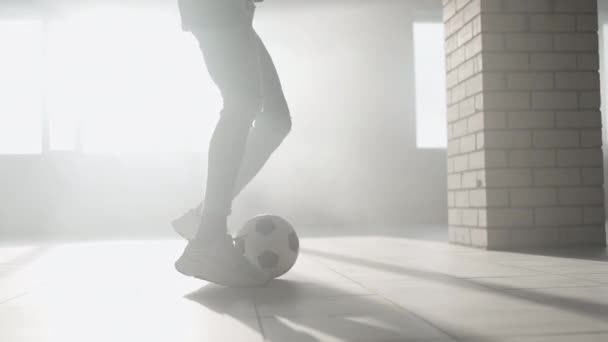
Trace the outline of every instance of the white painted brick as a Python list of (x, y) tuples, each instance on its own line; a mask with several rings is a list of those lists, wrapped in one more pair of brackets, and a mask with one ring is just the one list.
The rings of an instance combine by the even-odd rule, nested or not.
[(471, 190), (470, 193), (470, 205), (473, 207), (485, 207), (487, 204), (485, 193), (486, 193), (485, 190)]
[(485, 114), (485, 120), (484, 124), (486, 129), (490, 130), (507, 128), (507, 118), (506, 120), (507, 114), (504, 112), (496, 112), (486, 111)]
[(501, 187), (521, 187), (528, 186), (532, 185), (532, 174), (531, 170), (527, 169), (491, 169), (486, 171), (487, 186), (492, 188)]
[(531, 207), (548, 206), (552, 206), (557, 204), (557, 193), (556, 189), (550, 188), (530, 188), (526, 189), (510, 189), (510, 205), (513, 207)]
[[(467, 96), (476, 95), (474, 94), (480, 93), (483, 89), (483, 75), (480, 73), (471, 78), (467, 81), (466, 82), (466, 90)], [(474, 105), (474, 98), (473, 100), (473, 107)]]
[[(522, 110), (529, 109), (531, 105), (530, 98), (530, 93), (526, 92), (492, 92), (484, 94), (484, 106), (486, 110)], [(574, 100), (578, 101), (576, 92), (574, 94)]]
[(576, 168), (550, 168), (546, 169), (537, 169), (533, 171), (534, 179), (534, 184), (537, 186), (560, 186), (577, 185), (581, 183), (581, 179), (580, 170)]
[(468, 134), (467, 125), (467, 121), (466, 119), (462, 119), (458, 121), (457, 121), (452, 124), (453, 129), (452, 130), (452, 137), (455, 138), (461, 137), (467, 134)]
[(464, 15), (464, 18), (465, 22), (471, 21), (475, 17), (480, 15), (481, 11), (481, 0), (471, 0), (464, 8), (462, 11)]
[(470, 116), (476, 112), (475, 103), (475, 99), (472, 97), (461, 101), (459, 105), (460, 106), (459, 111), (461, 119), (462, 118)]
[(528, 209), (520, 208), (516, 209), (506, 208), (491, 208), (487, 210), (487, 215), (488, 225), (493, 228), (496, 227), (508, 227), (508, 228), (529, 226), (533, 225), (534, 221), (534, 214), (532, 209)]
[(576, 167), (574, 166), (586, 167), (601, 166), (603, 163), (602, 149), (598, 148), (592, 148), (588, 149), (574, 149), (560, 150), (557, 152), (558, 164), (559, 166), (568, 167)]
[(560, 243), (561, 234), (560, 229), (553, 227), (542, 227), (540, 228), (535, 228), (517, 229), (511, 231), (511, 244), (520, 248), (530, 248), (543, 247), (556, 246)]
[[(463, 48), (458, 48), (458, 49), (454, 51), (451, 55), (448, 56), (447, 61), (447, 70), (449, 71), (453, 71), (453, 70), (458, 68), (466, 59), (465, 53), (465, 49)], [(456, 73), (457, 75), (457, 70)]]
[(467, 23), (458, 30), (457, 34), (458, 40), (458, 44), (459, 46), (463, 46), (467, 44), (473, 37), (473, 28), (472, 23)]
[(555, 74), (555, 85), (557, 89), (587, 90), (595, 90), (599, 89), (600, 85), (599, 72), (559, 72)]
[(485, 72), (482, 74), (483, 78), (483, 86), (485, 91), (502, 90), (507, 89), (507, 78), (505, 73), (501, 72)]
[[(483, 60), (483, 71), (521, 71), (529, 69), (531, 60), (527, 53), (517, 52), (482, 52)], [(576, 56), (574, 56), (574, 68), (576, 68)]]
[(599, 70), (599, 53), (581, 53), (577, 55), (577, 69), (583, 71), (595, 71)]
[(485, 189), (486, 202), (487, 207), (507, 207), (509, 204), (509, 193), (507, 189)]
[(515, 72), (507, 75), (507, 83), (508, 89), (517, 90), (543, 90), (552, 89), (555, 87), (553, 73), (547, 72), (541, 72), (525, 73)]
[[(475, 75), (477, 71), (475, 65), (475, 61), (476, 60), (472, 59), (465, 62), (458, 67), (458, 74), (459, 80), (465, 80)], [(463, 83), (463, 87), (465, 86)]]
[(527, 21), (525, 16), (521, 14), (513, 14), (485, 13), (481, 18), (481, 24), (482, 32), (524, 32), (527, 28)]
[(482, 12), (486, 13), (499, 12), (504, 12), (503, 1), (504, 0), (484, 0), (481, 4), (481, 6)]
[(507, 163), (507, 152), (501, 149), (497, 150), (485, 150), (485, 168), (506, 168), (508, 164)]
[(487, 209), (478, 209), (478, 226), (481, 227), (488, 227), (487, 216)]
[(495, 52), (500, 51), (504, 53), (505, 47), (505, 34), (501, 33), (484, 33), (481, 35), (482, 47), (483, 51), (488, 52)]
[(576, 17), (572, 15), (560, 14), (539, 14), (535, 15), (531, 15), (529, 21), (530, 19), (530, 30), (534, 32), (568, 32), (575, 31), (576, 27)]
[(454, 170), (455, 172), (459, 172), (464, 171), (469, 169), (469, 156), (467, 155), (459, 155), (461, 156), (456, 156), (454, 159)]
[(584, 147), (602, 147), (602, 132), (601, 128), (596, 128), (598, 129), (589, 130), (585, 130), (581, 132), (581, 146)]
[(455, 203), (455, 192), (453, 191), (448, 191), (447, 196), (447, 203), (449, 208), (450, 208), (454, 207)]
[(604, 200), (604, 192), (602, 187), (578, 187), (574, 188), (565, 188), (559, 189), (559, 194), (558, 194), (560, 203), (566, 205), (599, 205), (603, 204)]
[(460, 84), (454, 87), (450, 92), (450, 98), (451, 104), (455, 104), (461, 101), (465, 98), (466, 98), (466, 88), (464, 84), (460, 83)]
[(504, 3), (504, 10), (507, 12), (521, 12), (525, 13), (540, 12), (547, 12), (551, 9), (548, 0), (505, 0)]
[(554, 39), (552, 34), (538, 33), (510, 33), (505, 35), (505, 45), (507, 50), (512, 51), (550, 51), (553, 49)]
[(484, 149), (485, 147), (485, 134), (482, 132), (476, 134), (476, 149)]
[(598, 22), (598, 18), (597, 14), (592, 14), (590, 15), (578, 15), (576, 21), (577, 25), (577, 30), (580, 32), (597, 32), (599, 27)]
[(488, 238), (487, 240), (488, 231), (485, 229), (472, 229), (470, 230), (471, 238), (471, 242), (472, 246), (480, 248), (480, 247), (484, 247), (488, 246)]
[(449, 224), (452, 225), (458, 225), (462, 224), (462, 213), (460, 209), (449, 209), (448, 212), (448, 216)]
[(469, 194), (469, 190), (464, 190), (466, 191), (457, 191), (455, 194), (456, 207), (463, 208), (468, 208), (470, 205)]
[(477, 226), (478, 224), (478, 214), (476, 209), (463, 209), (462, 212), (462, 224), (466, 226)]
[(571, 227), (563, 228), (561, 232), (564, 244), (572, 246), (591, 245), (599, 247), (604, 247), (606, 243), (606, 231), (605, 226), (603, 223), (602, 225), (592, 226), (575, 227)]
[(469, 227), (463, 227), (456, 225), (451, 224), (448, 229), (449, 241), (452, 243), (465, 245), (470, 246), (471, 244), (471, 235)]
[(542, 130), (533, 132), (534, 146), (541, 148), (578, 147), (579, 145), (579, 132), (571, 130)]
[(578, 92), (559, 92), (555, 91), (553, 92), (536, 92), (532, 93), (532, 107), (536, 109), (574, 109), (578, 108)]
[(530, 69), (543, 71), (544, 70), (558, 71), (561, 70), (577, 70), (577, 54), (551, 53), (534, 53), (530, 55)]
[(531, 147), (532, 143), (531, 134), (529, 131), (523, 131), (513, 130), (511, 131), (506, 130), (502, 131), (485, 131), (485, 140), (486, 148), (522, 148)]
[(447, 119), (449, 123), (452, 123), (458, 120), (459, 118), (459, 108), (458, 104), (453, 105), (449, 106), (448, 105), (447, 114)]
[(451, 18), (456, 14), (456, 6), (455, 1), (451, 1), (443, 5), (443, 17), (444, 21), (448, 21)]
[(570, 111), (566, 112), (556, 112), (556, 126), (559, 128), (582, 128), (601, 127), (601, 113), (598, 111)]
[(579, 96), (579, 108), (582, 109), (599, 109), (601, 106), (601, 96), (599, 91), (591, 91), (589, 92), (581, 92)]
[(554, 10), (557, 12), (572, 12), (593, 13), (597, 13), (598, 7), (597, 0), (555, 0), (555, 6)]
[(521, 129), (542, 128), (550, 128), (554, 127), (554, 113), (545, 111), (527, 111), (523, 112), (512, 112), (507, 115), (509, 128)]
[(588, 185), (600, 185), (604, 184), (604, 180), (603, 169), (599, 167), (595, 168), (586, 168), (582, 169), (582, 180), (583, 184)]
[(558, 207), (549, 207), (545, 208), (535, 208), (535, 222), (537, 225), (554, 226), (566, 225), (581, 224), (583, 220), (582, 217), (582, 208)]
[(479, 151), (468, 154), (468, 158), (469, 168), (472, 170), (481, 169), (485, 167), (485, 152), (483, 151)]
[(471, 171), (473, 172), (464, 172), (462, 175), (462, 187), (468, 189), (472, 189), (477, 188), (477, 184), (478, 174), (480, 174), (476, 171)]
[(476, 139), (475, 135), (468, 135), (461, 138), (461, 152), (464, 153), (468, 153), (476, 150)]
[(551, 167), (556, 165), (556, 152), (552, 150), (514, 150), (509, 152), (509, 167), (528, 167), (532, 168), (541, 167)]
[(557, 51), (598, 51), (599, 39), (597, 33), (560, 33), (553, 36), (554, 43), (553, 48)]
[(448, 141), (447, 155), (450, 156), (454, 156), (460, 154), (461, 154), (461, 138), (456, 138)]
[(457, 0), (455, 1), (456, 5), (456, 10), (458, 11), (464, 8), (471, 0)]
[(468, 117), (468, 128), (469, 132), (473, 133), (474, 132), (478, 132), (484, 129), (484, 114), (482, 113), (477, 113)]
[(462, 177), (460, 173), (455, 173), (457, 174), (452, 174), (448, 175), (448, 189), (451, 190), (458, 190), (462, 188), (462, 183), (461, 181)]
[(606, 217), (605, 210), (603, 206), (599, 206), (601, 207), (585, 207), (584, 210), (584, 223), (587, 224), (604, 224)]

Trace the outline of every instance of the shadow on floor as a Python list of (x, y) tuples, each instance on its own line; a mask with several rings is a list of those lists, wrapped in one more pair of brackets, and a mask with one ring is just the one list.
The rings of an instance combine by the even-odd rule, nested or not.
[[(210, 285), (204, 287), (184, 297), (220, 314), (229, 316), (246, 324), (253, 330), (260, 330), (266, 341), (286, 342), (305, 342), (322, 341), (319, 336), (332, 336), (338, 339), (348, 341), (400, 341), (417, 339), (450, 340), (447, 335), (416, 316), (395, 306), (386, 300), (379, 301), (377, 296), (363, 295), (355, 295), (336, 288), (282, 280), (273, 280), (266, 288), (234, 289)], [(237, 311), (244, 301), (255, 306), (258, 318), (257, 325)], [(343, 303), (347, 308), (332, 307), (323, 301), (334, 301)], [(323, 312), (313, 311), (323, 306)], [(310, 301), (316, 302), (310, 306)]]
[[(560, 310), (573, 312), (593, 318), (604, 322), (608, 322), (608, 305), (598, 303), (581, 299), (570, 298), (524, 289), (517, 289), (517, 291), (501, 290), (496, 289), (477, 282), (473, 279), (461, 279), (477, 285), (485, 287), (489, 291), (501, 296), (523, 300)], [(450, 278), (457, 279), (446, 274), (427, 270), (414, 269), (380, 262), (366, 259), (309, 249), (303, 249), (301, 252), (312, 256), (365, 266), (370, 268), (407, 276), (414, 277), (426, 280), (440, 282)], [(463, 286), (462, 283), (452, 281), (451, 285), (456, 286)]]

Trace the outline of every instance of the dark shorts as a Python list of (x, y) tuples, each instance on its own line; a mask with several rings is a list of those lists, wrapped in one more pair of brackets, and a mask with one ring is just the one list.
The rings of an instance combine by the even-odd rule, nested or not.
[(178, 0), (179, 7), (182, 25), (182, 30), (189, 31), (204, 29), (220, 29), (250, 26), (255, 8), (254, 0)]

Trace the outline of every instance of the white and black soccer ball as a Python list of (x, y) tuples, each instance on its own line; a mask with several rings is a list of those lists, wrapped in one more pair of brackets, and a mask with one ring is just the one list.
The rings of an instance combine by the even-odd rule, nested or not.
[(235, 240), (235, 246), (252, 264), (265, 272), (272, 278), (276, 278), (286, 273), (295, 263), (298, 256), (299, 248), (299, 239), (295, 231), (290, 223), (281, 217), (272, 215), (261, 215), (253, 218), (246, 222), (242, 229), (237, 234)]

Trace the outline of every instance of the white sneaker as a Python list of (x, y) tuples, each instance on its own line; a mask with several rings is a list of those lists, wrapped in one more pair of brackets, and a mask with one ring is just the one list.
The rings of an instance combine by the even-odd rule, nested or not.
[(171, 225), (176, 233), (186, 240), (193, 240), (196, 236), (202, 218), (201, 211), (200, 207), (190, 209), (190, 210), (180, 217), (172, 221)]
[(196, 240), (190, 241), (186, 247), (182, 255), (175, 263), (176, 270), (182, 274), (226, 286), (244, 287), (261, 286), (266, 284), (270, 279), (265, 273), (254, 266), (242, 255), (238, 253), (234, 247), (233, 241), (230, 235), (226, 234), (210, 241), (203, 242)]

